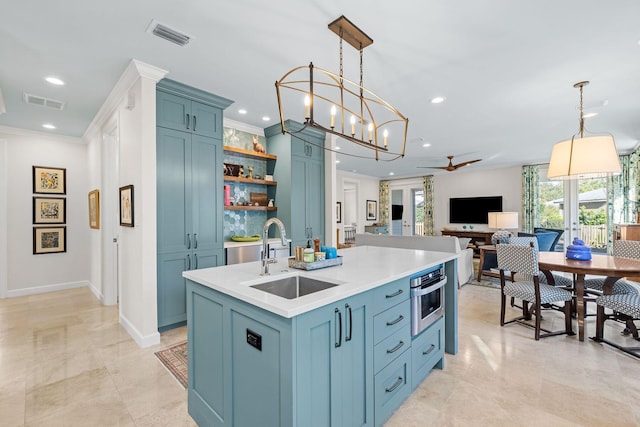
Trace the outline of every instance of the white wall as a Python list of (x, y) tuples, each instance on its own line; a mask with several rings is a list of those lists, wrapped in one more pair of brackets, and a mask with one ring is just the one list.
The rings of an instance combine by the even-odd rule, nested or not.
[[(7, 296), (17, 296), (87, 285), (90, 271), (90, 247), (88, 243), (89, 226), (88, 221), (87, 185), (89, 173), (86, 147), (79, 138), (59, 137), (50, 134), (7, 128), (0, 128), (0, 139), (4, 139), (6, 144), (6, 175), (8, 179), (2, 182), (6, 192), (6, 248)], [(66, 168), (67, 189), (66, 200), (67, 253), (33, 255), (33, 198), (32, 169), (33, 165)]]
[[(503, 211), (522, 212), (522, 167), (511, 167), (498, 169), (471, 171), (458, 171), (434, 176), (434, 190), (435, 194), (434, 207), (434, 231), (439, 235), (442, 227), (455, 227), (460, 228), (460, 224), (449, 224), (449, 198), (458, 197), (503, 196)], [(486, 223), (485, 225), (475, 225), (476, 230), (488, 230)]]

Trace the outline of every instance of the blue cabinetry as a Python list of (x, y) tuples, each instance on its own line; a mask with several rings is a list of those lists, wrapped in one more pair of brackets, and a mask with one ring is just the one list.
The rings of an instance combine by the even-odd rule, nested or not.
[[(181, 275), (186, 270), (224, 265), (223, 232), (222, 224), (223, 208), (221, 191), (223, 180), (223, 166), (221, 132), (222, 109), (228, 105), (230, 101), (164, 79), (158, 84), (157, 101), (156, 157), (157, 161), (157, 273), (158, 325), (160, 330), (183, 324), (186, 320), (185, 280)], [(179, 96), (181, 88), (184, 93)]]
[(277, 155), (278, 159), (274, 169), (274, 178), (278, 182), (277, 193), (282, 197), (277, 197), (278, 205), (278, 216), (284, 223), (292, 241), (293, 246), (306, 245), (307, 240), (319, 237), (324, 244), (325, 238), (325, 211), (324, 158), (324, 144), (325, 134), (315, 129), (302, 129), (302, 125), (291, 121), (287, 121), (287, 128), (299, 132), (293, 136), (289, 134), (282, 134), (280, 124), (265, 129), (265, 135), (268, 141), (270, 153)]

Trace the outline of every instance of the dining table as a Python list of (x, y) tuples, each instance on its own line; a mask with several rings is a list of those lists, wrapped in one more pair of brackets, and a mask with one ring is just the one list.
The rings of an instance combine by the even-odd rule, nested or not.
[(584, 305), (585, 285), (584, 287), (585, 276), (590, 275), (605, 276), (605, 283), (603, 293), (607, 294), (611, 293), (615, 282), (619, 279), (623, 277), (640, 275), (640, 259), (634, 259), (602, 254), (592, 254), (592, 260), (581, 260), (567, 259), (564, 252), (544, 252), (540, 251), (538, 261), (540, 270), (546, 274), (552, 271), (571, 273), (574, 275), (574, 284), (576, 300), (576, 313), (578, 320), (578, 337), (580, 341), (584, 341), (584, 320), (585, 314)]

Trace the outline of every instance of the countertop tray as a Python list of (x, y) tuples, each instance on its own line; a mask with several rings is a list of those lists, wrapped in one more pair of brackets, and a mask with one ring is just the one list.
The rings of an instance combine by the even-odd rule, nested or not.
[(329, 259), (307, 263), (302, 261), (296, 261), (295, 258), (288, 258), (288, 263), (289, 267), (298, 269), (307, 270), (313, 270), (335, 266), (342, 265), (343, 263), (343, 256), (339, 256), (336, 258)]

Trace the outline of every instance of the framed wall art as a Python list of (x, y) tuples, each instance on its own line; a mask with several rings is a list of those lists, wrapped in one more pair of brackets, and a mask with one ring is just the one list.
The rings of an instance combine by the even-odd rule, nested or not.
[(377, 201), (373, 200), (367, 200), (366, 203), (366, 220), (369, 221), (373, 221), (377, 220)]
[(66, 226), (57, 226), (53, 227), (33, 227), (33, 254), (45, 254), (66, 252)]
[(33, 193), (40, 194), (66, 194), (66, 169), (62, 168), (39, 166), (32, 166), (33, 174)]
[(41, 197), (33, 196), (33, 224), (64, 224), (66, 221), (66, 198), (55, 198)]
[(120, 188), (120, 225), (127, 227), (134, 227), (134, 189), (133, 185), (128, 185)]
[(342, 215), (342, 203), (340, 202), (336, 202), (336, 223), (341, 223)]
[(99, 194), (99, 190), (95, 189), (88, 193), (88, 204), (89, 220), (89, 224), (90, 228), (95, 229), (100, 229), (100, 213)]

